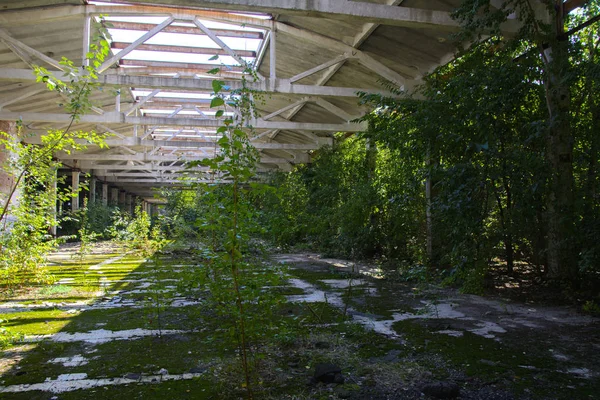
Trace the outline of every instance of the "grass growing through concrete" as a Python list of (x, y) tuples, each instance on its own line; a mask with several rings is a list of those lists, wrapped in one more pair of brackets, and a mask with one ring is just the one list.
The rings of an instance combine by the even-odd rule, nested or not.
[[(22, 291), (0, 303), (0, 316), (6, 328), (25, 337), (25, 342), (4, 351), (0, 365), (0, 397), (4, 399), (46, 399), (56, 396), (60, 399), (236, 399), (245, 397), (243, 373), (238, 360), (239, 345), (227, 339), (232, 325), (222, 319), (209, 301), (211, 294), (198, 276), (204, 273), (203, 260), (167, 251), (149, 260), (111, 248), (105, 255), (92, 253), (76, 264), (67, 252), (52, 258), (57, 284)], [(287, 285), (257, 288), (256, 293), (274, 292), (275, 300), (269, 303), (269, 323), (264, 324), (250, 345), (251, 362), (258, 375), (255, 399), (352, 399), (385, 398), (400, 392), (405, 399), (421, 399), (420, 384), (433, 380), (451, 380), (459, 382), (463, 391), (483, 399), (487, 390), (516, 394), (516, 398), (594, 398), (600, 389), (598, 384), (559, 372), (560, 364), (546, 354), (528, 349), (523, 353), (524, 342), (516, 339), (508, 345), (467, 333), (460, 337), (453, 337), (435, 332), (444, 321), (414, 320), (397, 322), (391, 327), (399, 334), (396, 339), (377, 334), (368, 327), (352, 322), (352, 315), (330, 299), (336, 296), (350, 306), (354, 313), (371, 316), (375, 322), (399, 312), (414, 312), (425, 292), (416, 297), (409, 286), (396, 287), (385, 281), (355, 281), (352, 296), (346, 296), (344, 281), (349, 275), (317, 265), (311, 268), (289, 268), (290, 278), (299, 279), (317, 290), (326, 291), (330, 296), (310, 302), (291, 302), (286, 299), (301, 297), (308, 291)], [(333, 363), (340, 366), (346, 379), (343, 384), (306, 384), (318, 363)], [(257, 273), (282, 272), (281, 268), (267, 262)], [(260, 308), (260, 298), (247, 306)]]

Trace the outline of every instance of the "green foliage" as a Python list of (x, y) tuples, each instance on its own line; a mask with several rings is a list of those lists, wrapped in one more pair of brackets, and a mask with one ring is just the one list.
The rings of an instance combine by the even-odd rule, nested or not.
[(129, 249), (139, 253), (145, 256), (150, 256), (163, 247), (166, 242), (158, 225), (152, 226), (152, 222), (150, 216), (138, 205), (135, 209), (134, 215), (131, 216), (127, 213), (121, 212), (118, 208), (113, 211), (113, 223), (109, 229), (113, 239), (123, 243)]
[(0, 351), (10, 347), (14, 344), (22, 340), (24, 335), (20, 333), (13, 332), (8, 328), (2, 325), (8, 322), (8, 320), (0, 319)]
[(275, 173), (270, 178), (270, 186), (263, 186), (263, 190), (252, 190), (253, 200), (257, 210), (257, 217), (264, 230), (260, 233), (265, 237), (272, 240), (276, 245), (285, 248), (306, 240), (306, 233), (310, 222), (310, 218), (306, 211), (309, 199), (307, 189), (299, 173), (286, 174), (282, 173)]
[[(51, 281), (42, 268), (47, 253), (57, 245), (58, 241), (47, 233), (49, 229), (57, 226), (59, 222), (54, 212), (56, 201), (65, 201), (78, 195), (70, 190), (62, 191), (54, 191), (57, 184), (56, 170), (62, 165), (53, 158), (54, 153), (60, 151), (68, 153), (85, 149), (85, 143), (94, 144), (102, 148), (106, 147), (102, 136), (96, 133), (73, 130), (72, 125), (78, 121), (81, 116), (91, 108), (90, 95), (97, 86), (94, 66), (86, 67), (88, 73), (80, 74), (79, 69), (70, 60), (64, 59), (59, 63), (70, 81), (62, 81), (54, 77), (44, 67), (34, 67), (38, 82), (45, 82), (49, 90), (58, 92), (65, 96), (67, 100), (63, 106), (71, 116), (70, 124), (63, 130), (50, 130), (40, 137), (40, 145), (27, 144), (28, 133), (18, 122), (16, 136), (0, 131), (0, 144), (9, 155), (7, 164), (3, 166), (6, 172), (15, 179), (7, 195), (2, 201), (0, 216), (0, 285), (11, 286), (26, 283), (38, 283)], [(102, 60), (109, 50), (107, 45), (97, 45), (89, 57), (94, 64)]]
[(90, 253), (91, 249), (91, 244), (98, 238), (98, 234), (88, 229), (88, 203), (86, 197), (84, 200), (84, 205), (81, 210), (82, 220), (78, 232), (78, 236), (80, 243), (76, 255), (79, 260), (80, 266), (83, 262), (84, 258)]
[(589, 300), (587, 301), (586, 301), (582, 307), (582, 310), (586, 313), (594, 315), (600, 315), (600, 304), (599, 306), (596, 302)]
[[(249, 252), (251, 239), (260, 229), (255, 225), (259, 214), (254, 207), (254, 201), (259, 193), (269, 192), (268, 188), (253, 182), (258, 154), (250, 142), (248, 134), (254, 132), (249, 124), (254, 116), (253, 98), (259, 95), (248, 90), (244, 79), (239, 90), (231, 91), (222, 81), (214, 80), (212, 86), (215, 93), (210, 106), (216, 110), (216, 117), (222, 119), (222, 125), (217, 130), (214, 158), (188, 163), (189, 173), (207, 179), (212, 183), (194, 184), (194, 191), (167, 191), (163, 194), (168, 200), (165, 219), (167, 230), (172, 234), (177, 234), (180, 241), (191, 242), (204, 266), (185, 280), (192, 287), (203, 285), (208, 287), (209, 295), (206, 300), (220, 322), (225, 341), (238, 348), (242, 370), (235, 375), (245, 378), (239, 385), (246, 389), (249, 398), (253, 398), (253, 387), (257, 385), (260, 360), (266, 356), (259, 353), (256, 346), (275, 328), (272, 314), (281, 298), (267, 287), (280, 285), (284, 276), (282, 270), (264, 269), (261, 261)], [(250, 65), (245, 65), (246, 73), (255, 74)], [(231, 108), (237, 109), (238, 113), (232, 113)]]
[(102, 213), (110, 212), (110, 224), (105, 226), (104, 230), (108, 235), (109, 238), (121, 243), (126, 243), (129, 239), (128, 232), (128, 228), (130, 224), (132, 217), (130, 214), (122, 211), (117, 207), (112, 207), (104, 208), (104, 205)]
[(87, 203), (85, 219), (85, 230), (96, 235), (96, 237), (104, 239), (110, 239), (115, 237), (116, 233), (111, 231), (112, 228), (116, 228), (118, 224), (117, 220), (122, 220), (122, 212), (116, 207), (102, 204), (101, 202), (96, 201), (96, 202)]
[(282, 246), (298, 245), (304, 243), (329, 254), (353, 257), (383, 256), (387, 258), (394, 258), (412, 263), (422, 259), (424, 234), (422, 225), (415, 216), (424, 216), (423, 197), (420, 172), (416, 164), (409, 161), (401, 165), (396, 162), (399, 151), (369, 145), (365, 138), (339, 138), (335, 147), (321, 150), (311, 165), (299, 167), (291, 173), (272, 176), (271, 183), (275, 188), (256, 199), (261, 211), (260, 220), (265, 227), (265, 237)]
[[(389, 86), (395, 98), (363, 93), (361, 100), (375, 109), (361, 119), (369, 123), (368, 131), (356, 137), (338, 135), (335, 147), (318, 151), (311, 166), (301, 166), (289, 174), (272, 177), (275, 189), (258, 199), (266, 236), (282, 247), (304, 243), (330, 254), (362, 257), (381, 256), (404, 270), (412, 265), (428, 265), (428, 275), (445, 276), (447, 282), (461, 284), (465, 292), (482, 293), (491, 261), (501, 259), (511, 274), (518, 260), (534, 266), (541, 273), (547, 272), (556, 253), (571, 254), (578, 263), (583, 285), (590, 288), (599, 283), (598, 215), (598, 163), (600, 144), (597, 133), (600, 110), (596, 95), (600, 80), (596, 23), (574, 33), (566, 48), (556, 36), (556, 29), (536, 19), (528, 1), (505, 1), (500, 8), (491, 7), (488, 0), (464, 0), (454, 14), (463, 27), (459, 40), (472, 39), (472, 47), (462, 51), (457, 59), (431, 73), (413, 96)], [(556, 165), (555, 137), (573, 137), (573, 199), (571, 203), (556, 184), (564, 181), (568, 192), (570, 178)], [(568, 17), (565, 29), (577, 27), (600, 11), (598, 1), (590, 1), (583, 10)], [(552, 97), (566, 84), (574, 104), (566, 117), (553, 108)], [(513, 38), (502, 37), (500, 28), (515, 10), (523, 27)], [(543, 57), (540, 45), (549, 42), (556, 48), (555, 61)], [(432, 254), (426, 254), (428, 223), (431, 228)], [(579, 235), (569, 234), (571, 210)], [(426, 198), (424, 182), (430, 180), (430, 201)], [(560, 209), (562, 217), (549, 209)], [(425, 218), (429, 207), (431, 221)]]

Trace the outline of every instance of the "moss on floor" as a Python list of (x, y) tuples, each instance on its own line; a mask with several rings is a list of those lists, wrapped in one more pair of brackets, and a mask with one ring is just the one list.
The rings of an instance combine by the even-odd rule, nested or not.
[[(541, 352), (540, 348), (528, 345), (533, 338), (526, 338), (522, 336), (504, 336), (502, 342), (485, 338), (466, 331), (460, 338), (433, 332), (424, 326), (422, 321), (397, 321), (393, 326), (396, 331), (408, 340), (415, 354), (438, 354), (446, 360), (452, 369), (460, 369), (470, 376), (484, 382), (505, 382), (519, 394), (533, 394), (538, 398), (592, 398), (600, 392), (600, 384), (597, 380), (594, 384), (565, 373), (565, 364)], [(448, 369), (435, 365), (430, 365), (438, 379), (448, 379)]]
[[(55, 379), (61, 374), (86, 373), (89, 378), (116, 378), (131, 374), (151, 375), (165, 368), (171, 375), (204, 370), (202, 377), (189, 380), (101, 387), (58, 394), (59, 399), (230, 399), (244, 397), (236, 336), (239, 326), (208, 302), (212, 295), (200, 282), (201, 264), (166, 254), (155, 264), (134, 255), (128, 255), (95, 269), (88, 268), (116, 255), (86, 257), (81, 263), (69, 258), (54, 258), (53, 272), (63, 281), (59, 284), (38, 288), (19, 300), (31, 304), (46, 302), (64, 303), (92, 299), (117, 305), (114, 295), (134, 306), (67, 312), (52, 307), (0, 315), (9, 321), (5, 326), (14, 331), (36, 334), (87, 332), (100, 329), (119, 331), (138, 328), (179, 330), (183, 333), (101, 343), (58, 343), (43, 341), (32, 346), (15, 365), (0, 378), (1, 385), (40, 383), (48, 378)], [(549, 356), (526, 346), (536, 338), (503, 337), (504, 344), (467, 333), (457, 338), (437, 333), (424, 321), (401, 321), (393, 326), (403, 340), (396, 340), (379, 335), (351, 321), (340, 309), (325, 302), (307, 303), (287, 303), (285, 296), (305, 293), (302, 289), (283, 286), (279, 279), (264, 280), (256, 287), (257, 301), (245, 303), (246, 312), (264, 312), (260, 324), (248, 322), (248, 330), (253, 336), (249, 350), (252, 364), (261, 366), (255, 387), (258, 399), (334, 399), (341, 393), (356, 399), (379, 398), (412, 387), (423, 380), (450, 379), (466, 375), (460, 384), (465, 390), (497, 383), (520, 394), (552, 398), (593, 398), (600, 390), (597, 382), (586, 381), (558, 371), (566, 367)], [(376, 294), (370, 294), (362, 287), (335, 290), (321, 280), (328, 279), (348, 279), (348, 274), (320, 265), (306, 269), (291, 269), (290, 275), (308, 282), (323, 290), (335, 291), (357, 311), (389, 317), (395, 312), (413, 312), (421, 299), (412, 295), (409, 286), (399, 294), (387, 282), (374, 282)], [(307, 386), (306, 382), (317, 364), (325, 362), (339, 364), (348, 380), (333, 391), (325, 386)], [(54, 395), (46, 392), (2, 394), (3, 399), (49, 399)], [(80, 355), (86, 359), (86, 365), (66, 366), (49, 360)], [(183, 295), (199, 303), (170, 309), (167, 304), (175, 296)], [(285, 276), (276, 266), (256, 269), (255, 277), (266, 273)], [(269, 285), (274, 296), (264, 310), (261, 297)], [(229, 312), (233, 315), (238, 311), (235, 307)]]
[(202, 308), (197, 306), (188, 306), (175, 308), (161, 307), (163, 309), (157, 310), (151, 302), (146, 302), (147, 307), (141, 308), (133, 308), (129, 307), (102, 309), (88, 310), (81, 312), (67, 325), (63, 329), (64, 332), (85, 332), (98, 329), (103, 329), (115, 331), (140, 328), (147, 329), (164, 329), (189, 330), (196, 329), (204, 323), (202, 318), (203, 314)]
[(74, 315), (61, 310), (52, 308), (47, 308), (43, 309), (37, 309), (15, 313), (0, 314), (0, 319), (7, 320), (2, 325), (15, 333), (21, 333), (25, 335), (41, 335), (57, 333), (67, 326)]
[[(124, 400), (141, 399), (145, 400), (150, 399), (175, 399), (179, 400), (192, 399), (220, 400), (229, 397), (223, 397), (223, 387), (211, 379), (201, 377), (189, 380), (161, 382), (156, 384), (134, 384), (98, 387), (86, 390), (80, 390), (62, 393), (55, 396), (62, 400)], [(54, 396), (50, 393), (37, 391), (30, 392), (2, 394), (2, 398), (6, 400), (47, 400)]]

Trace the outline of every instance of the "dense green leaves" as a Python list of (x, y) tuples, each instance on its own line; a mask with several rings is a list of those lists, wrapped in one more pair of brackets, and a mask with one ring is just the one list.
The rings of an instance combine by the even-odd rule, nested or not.
[(97, 87), (95, 67), (108, 53), (107, 42), (102, 42), (92, 44), (92, 50), (88, 56), (91, 66), (86, 66), (84, 75), (70, 60), (64, 58), (60, 63), (68, 80), (62, 81), (54, 77), (43, 67), (34, 67), (38, 82), (44, 82), (49, 90), (61, 93), (66, 100), (62, 107), (72, 116), (69, 125), (63, 130), (49, 130), (40, 137), (41, 145), (30, 145), (24, 142), (29, 133), (18, 121), (15, 134), (0, 132), (0, 144), (9, 155), (7, 163), (2, 167), (14, 179), (6, 197), (2, 199), (0, 215), (0, 285), (16, 285), (24, 283), (24, 276), (30, 276), (36, 282), (49, 281), (50, 277), (46, 276), (42, 267), (46, 254), (59, 242), (49, 234), (49, 229), (57, 226), (60, 222), (54, 212), (57, 201), (64, 202), (79, 195), (71, 190), (54, 190), (60, 181), (57, 175), (57, 170), (62, 164), (54, 159), (54, 153), (61, 151), (67, 153), (85, 149), (87, 144), (92, 144), (105, 149), (104, 136), (97, 133), (73, 130), (72, 126), (92, 107), (90, 96)]
[[(593, 24), (573, 35), (565, 46), (554, 28), (540, 20), (544, 11), (553, 18), (555, 9), (531, 8), (528, 1), (507, 0), (497, 9), (487, 0), (464, 0), (454, 14), (464, 27), (460, 38), (473, 40), (472, 46), (451, 63), (429, 75), (413, 97), (396, 91), (400, 99), (364, 93), (360, 98), (376, 110), (362, 118), (370, 127), (360, 138), (340, 136), (334, 149), (320, 151), (313, 164), (275, 178), (277, 191), (267, 194), (261, 203), (269, 234), (281, 245), (293, 245), (302, 242), (334, 254), (366, 256), (377, 255), (404, 262), (428, 264), (432, 273), (442, 271), (449, 281), (460, 282), (469, 291), (482, 292), (489, 266), (501, 264), (507, 273), (527, 264), (541, 280), (546, 275), (576, 282), (578, 274), (567, 265), (578, 263), (586, 284), (600, 281), (598, 265), (600, 254), (597, 239), (600, 218), (598, 196), (599, 127), (600, 113), (597, 97), (599, 85), (598, 26)], [(600, 12), (599, 1), (593, 1), (567, 19), (565, 30), (579, 25)], [(515, 14), (522, 29), (510, 39), (500, 34), (509, 16)], [(549, 43), (554, 47), (553, 60), (543, 50)], [(565, 138), (572, 141), (572, 151), (567, 145), (555, 145)], [(554, 264), (560, 267), (558, 275), (551, 273)], [(583, 235), (571, 234), (571, 225)], [(426, 181), (430, 182), (429, 199), (426, 193)]]

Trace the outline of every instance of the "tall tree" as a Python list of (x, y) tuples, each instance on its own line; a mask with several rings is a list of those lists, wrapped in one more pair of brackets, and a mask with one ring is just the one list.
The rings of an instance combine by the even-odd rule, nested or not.
[[(548, 179), (548, 191), (546, 199), (547, 239), (547, 254), (548, 276), (553, 279), (564, 279), (573, 281), (577, 278), (576, 245), (574, 240), (575, 212), (574, 194), (575, 186), (573, 167), (574, 130), (572, 124), (571, 88), (574, 81), (573, 66), (570, 58), (573, 44), (565, 33), (566, 16), (574, 2), (565, 3), (561, 0), (508, 0), (501, 3), (497, 11), (492, 12), (491, 2), (487, 0), (465, 0), (455, 14), (465, 27), (467, 33), (483, 35), (486, 30), (499, 31), (503, 23), (510, 17), (516, 15), (522, 24), (519, 34), (509, 40), (531, 45), (537, 53), (542, 63), (543, 72), (544, 94), (547, 112), (546, 121), (546, 160), (549, 172)], [(480, 14), (483, 10), (488, 13)]]

